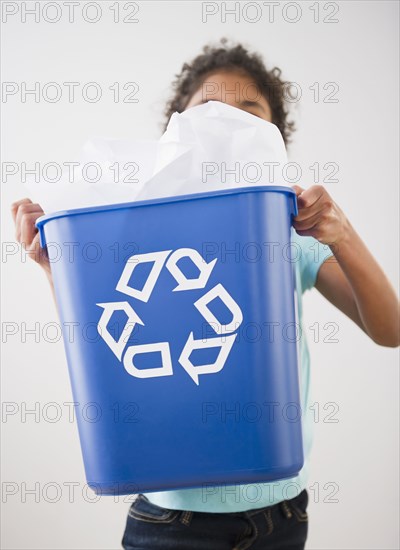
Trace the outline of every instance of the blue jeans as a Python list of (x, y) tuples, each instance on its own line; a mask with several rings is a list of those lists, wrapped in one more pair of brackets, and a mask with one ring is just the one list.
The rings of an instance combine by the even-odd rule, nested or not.
[(227, 513), (209, 513), (167, 509), (152, 503), (140, 493), (130, 508), (122, 544), (124, 550), (268, 550), (304, 550), (308, 528), (308, 516), (307, 512), (308, 498), (307, 490), (305, 489), (296, 497), (271, 506), (251, 510), (247, 512)]

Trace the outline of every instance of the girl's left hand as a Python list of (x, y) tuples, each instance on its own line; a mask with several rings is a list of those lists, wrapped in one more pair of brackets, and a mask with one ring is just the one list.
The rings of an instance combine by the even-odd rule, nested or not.
[(293, 225), (297, 233), (302, 236), (312, 236), (320, 242), (329, 245), (334, 244), (336, 245), (345, 238), (348, 233), (349, 223), (345, 215), (339, 207), (333, 200), (324, 187), (320, 185), (314, 185), (306, 190), (296, 185), (291, 188), (296, 192), (298, 205), (298, 216), (293, 218)]

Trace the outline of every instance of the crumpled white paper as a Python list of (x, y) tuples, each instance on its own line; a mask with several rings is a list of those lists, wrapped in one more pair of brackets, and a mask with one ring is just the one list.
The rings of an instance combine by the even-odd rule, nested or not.
[(282, 168), (287, 162), (287, 154), (282, 136), (275, 125), (244, 111), (220, 102), (212, 101), (192, 108), (180, 114), (173, 113), (166, 131), (158, 141), (109, 140), (97, 138), (87, 142), (83, 149), (79, 166), (72, 175), (71, 169), (65, 172), (60, 180), (56, 182), (29, 180), (26, 185), (33, 200), (39, 203), (47, 214), (61, 210), (121, 203), (225, 189), (258, 185), (286, 185), (282, 176)]

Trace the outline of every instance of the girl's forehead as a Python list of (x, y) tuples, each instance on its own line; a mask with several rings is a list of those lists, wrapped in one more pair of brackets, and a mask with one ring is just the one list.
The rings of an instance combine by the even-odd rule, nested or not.
[(204, 101), (213, 98), (221, 101), (225, 101), (225, 96), (230, 95), (235, 97), (237, 101), (247, 99), (252, 100), (263, 99), (262, 93), (254, 79), (244, 72), (234, 71), (228, 71), (216, 71), (205, 76), (194, 89), (190, 98), (202, 99)]
[(233, 70), (222, 69), (211, 72), (204, 76), (190, 97), (186, 107), (187, 108), (212, 100), (220, 101), (245, 110), (255, 115), (270, 121), (272, 120), (272, 115), (269, 103), (253, 78), (243, 71), (232, 69)]
[(207, 74), (202, 78), (201, 82), (218, 81), (224, 82), (225, 81), (235, 81), (243, 85), (247, 83), (255, 83), (254, 78), (249, 75), (245, 70), (241, 69), (231, 68), (233, 69), (222, 69), (216, 70)]

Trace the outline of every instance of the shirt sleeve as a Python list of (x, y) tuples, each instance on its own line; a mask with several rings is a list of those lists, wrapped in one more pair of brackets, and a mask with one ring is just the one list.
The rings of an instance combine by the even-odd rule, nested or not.
[(333, 252), (329, 246), (321, 243), (313, 237), (307, 237), (298, 235), (292, 227), (292, 241), (297, 248), (297, 258), (298, 258), (301, 281), (303, 291), (308, 290), (314, 287), (316, 282), (318, 272), (322, 264), (329, 258), (333, 256)]

